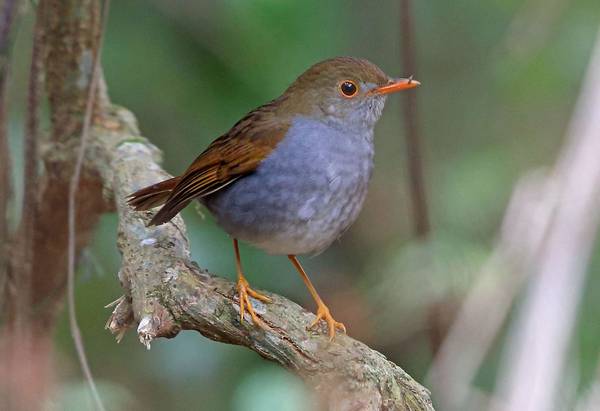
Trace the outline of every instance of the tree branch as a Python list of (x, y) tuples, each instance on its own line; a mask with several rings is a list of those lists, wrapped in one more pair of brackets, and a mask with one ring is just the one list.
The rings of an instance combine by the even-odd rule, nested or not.
[[(41, 22), (40, 17), (43, 10), (40, 6), (37, 11), (33, 32), (31, 57), (28, 86), (24, 142), (24, 192), (20, 226), (11, 248), (13, 262), (11, 276), (15, 290), (13, 296), (14, 300), (14, 309), (8, 312), (14, 316), (13, 328), (21, 333), (27, 333), (26, 329), (31, 308), (32, 267), (36, 217), (36, 210), (38, 201), (39, 147), (39, 115), (43, 84)], [(28, 340), (24, 334), (18, 339)]]
[(18, 13), (19, 2), (15, 0), (8, 0), (3, 2), (0, 12), (0, 320), (4, 320), (6, 308), (7, 287), (9, 271), (8, 257), (9, 253), (9, 245), (8, 205), (12, 195), (12, 182), (10, 152), (7, 131), (8, 127), (7, 104), (7, 90), (14, 24)]
[[(413, 228), (415, 237), (421, 239), (427, 238), (431, 232), (431, 227), (428, 209), (423, 166), (423, 157), (421, 147), (421, 136), (418, 123), (418, 106), (416, 93), (410, 92), (404, 95), (404, 114), (406, 129), (406, 135), (407, 165), (414, 226)], [(416, 73), (416, 57), (411, 0), (401, 0), (400, 26), (401, 30), (401, 50), (404, 72), (411, 76)]]
[[(77, 321), (75, 291), (75, 279), (77, 252), (76, 247), (77, 234), (76, 229), (76, 196), (79, 186), (83, 165), (93, 114), (94, 104), (98, 90), (98, 81), (100, 73), (100, 55), (102, 48), (104, 31), (107, 23), (110, 4), (110, 0), (104, 0), (101, 22), (95, 24), (94, 45), (91, 74), (87, 94), (82, 130), (73, 173), (69, 183), (68, 208), (68, 253), (67, 276), (67, 301), (70, 330), (78, 357), (81, 369), (90, 389), (95, 406), (98, 411), (105, 411), (105, 407), (99, 394), (87, 359), (80, 329)], [(89, 6), (94, 8), (94, 3)]]
[[(124, 256), (119, 278), (126, 294), (119, 300), (106, 326), (120, 338), (129, 327), (136, 325), (140, 339), (149, 347), (152, 340), (158, 337), (174, 337), (182, 329), (196, 330), (213, 340), (245, 346), (297, 373), (320, 393), (328, 408), (334, 410), (433, 410), (428, 392), (401, 369), (361, 343), (343, 335), (330, 344), (326, 335), (307, 333), (306, 328), (314, 316), (287, 299), (272, 294), (274, 303), (265, 307), (256, 302), (256, 311), (272, 331), (265, 332), (249, 323), (240, 324), (235, 284), (204, 272), (191, 260), (184, 224), (180, 217), (160, 227), (146, 228), (150, 213), (133, 212), (126, 204), (125, 197), (137, 189), (169, 176), (158, 165), (159, 151), (140, 135), (134, 118), (127, 110), (110, 106), (100, 74), (93, 126), (87, 144), (80, 183), (77, 190), (77, 250), (84, 246), (99, 216), (116, 206), (119, 216), (118, 246)], [(33, 283), (32, 298), (37, 309), (36, 320), (42, 328), (52, 326), (56, 304), (61, 303), (66, 283), (67, 230), (56, 230), (67, 225), (67, 201), (71, 174), (76, 157), (89, 83), (92, 77), (92, 58), (95, 47), (94, 30), (100, 19), (98, 7), (89, 7), (91, 1), (97, 5), (97, 0), (41, 0), (45, 8), (43, 30), (46, 84), (51, 111), (52, 132), (43, 154), (45, 175), (40, 179), (40, 201), (37, 208), (33, 256)]]
[(126, 203), (126, 196), (144, 186), (169, 177), (157, 164), (160, 152), (140, 136), (133, 116), (125, 109), (115, 109), (112, 119), (105, 119), (103, 127), (96, 127), (90, 141), (90, 160), (114, 196), (119, 216), (118, 246), (123, 256), (119, 279), (127, 294), (118, 300), (106, 327), (120, 339), (128, 328), (137, 325), (138, 338), (149, 348), (153, 339), (159, 337), (174, 337), (181, 330), (195, 330), (212, 340), (244, 346), (298, 374), (317, 390), (331, 410), (378, 410), (382, 409), (405, 410), (433, 410), (428, 392), (399, 367), (390, 362), (382, 355), (350, 337), (340, 335), (330, 344), (326, 335), (309, 333), (306, 328), (315, 316), (279, 295), (269, 294), (273, 301), (268, 307), (254, 300), (255, 311), (272, 330), (266, 332), (252, 325), (249, 320), (240, 325), (238, 303), (234, 283), (214, 276), (202, 270), (191, 260), (185, 225), (179, 215), (169, 223), (158, 227), (145, 227), (153, 213), (134, 212)]
[[(44, 55), (45, 82), (49, 103), (52, 127), (51, 135), (42, 142), (45, 149), (41, 154), (45, 173), (38, 181), (38, 195), (40, 199), (35, 210), (35, 235), (33, 243), (31, 300), (34, 312), (32, 320), (38, 324), (33, 327), (42, 332), (46, 328), (53, 328), (55, 315), (62, 304), (67, 282), (68, 208), (69, 184), (76, 160), (89, 86), (92, 76), (93, 56), (97, 41), (96, 32), (101, 19), (98, 4), (95, 0), (42, 0), (38, 6), (44, 11), (40, 16)], [(77, 241), (76, 245), (77, 253), (87, 244), (97, 220), (103, 213), (111, 210), (111, 204), (105, 200), (102, 194), (102, 183), (97, 173), (85, 165), (77, 191)], [(96, 116), (101, 115), (108, 101), (100, 86), (94, 103)]]

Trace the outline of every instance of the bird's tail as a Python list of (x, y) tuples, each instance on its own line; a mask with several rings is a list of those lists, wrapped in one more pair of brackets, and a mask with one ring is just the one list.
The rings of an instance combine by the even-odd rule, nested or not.
[(128, 198), (128, 204), (137, 211), (148, 210), (155, 207), (160, 206), (166, 203), (172, 191), (179, 181), (180, 177), (173, 177), (173, 178), (157, 183), (141, 189), (131, 194)]

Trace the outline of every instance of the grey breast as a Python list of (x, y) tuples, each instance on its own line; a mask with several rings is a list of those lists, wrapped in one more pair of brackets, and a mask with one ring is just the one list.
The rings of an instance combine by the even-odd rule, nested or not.
[(320, 121), (299, 117), (292, 124), (286, 136), (277, 147), (259, 166), (255, 172), (238, 180), (233, 184), (201, 200), (216, 217), (219, 225), (232, 236), (261, 248), (272, 254), (312, 254), (323, 250), (339, 237), (345, 229), (355, 221), (364, 201), (373, 164), (373, 131), (351, 132), (330, 126)]

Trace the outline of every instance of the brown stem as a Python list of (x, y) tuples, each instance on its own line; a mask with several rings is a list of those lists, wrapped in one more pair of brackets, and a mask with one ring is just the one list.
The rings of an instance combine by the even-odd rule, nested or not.
[[(96, 46), (96, 29), (100, 20), (98, 2), (90, 0), (42, 0), (39, 6), (45, 9), (42, 26), (45, 46), (44, 59), (46, 86), (50, 107), (52, 130), (48, 149), (43, 157), (45, 174), (38, 181), (38, 197), (45, 199), (39, 202), (36, 211), (36, 229), (33, 250), (33, 283), (32, 298), (37, 321), (41, 327), (52, 327), (57, 310), (61, 306), (67, 284), (68, 214), (69, 183), (76, 161), (87, 98), (87, 90), (92, 76), (94, 50)], [(77, 253), (88, 241), (94, 226), (100, 215), (111, 208), (102, 194), (102, 183), (95, 172), (85, 166), (77, 189), (77, 236), (76, 247)], [(105, 103), (102, 96), (94, 101), (100, 112)]]
[[(19, 232), (24, 244), (11, 260), (10, 273), (30, 273), (18, 276), (18, 287), (13, 287), (14, 306), (27, 306), (27, 316), (16, 323), (29, 332), (24, 338), (15, 340), (14, 333), (3, 331), (5, 352), (14, 360), (7, 363), (9, 370), (21, 369), (29, 375), (24, 380), (39, 376), (48, 376), (40, 379), (39, 398), (43, 399), (52, 377), (50, 370), (41, 368), (51, 364), (49, 358), (37, 361), (39, 368), (29, 370), (18, 363), (17, 348), (33, 357), (42, 351), (49, 356), (55, 320), (63, 301), (67, 283), (68, 215), (69, 182), (75, 166), (81, 130), (92, 73), (94, 51), (98, 45), (99, 3), (94, 0), (43, 0), (39, 2), (34, 39), (27, 132), (25, 208)], [(75, 202), (77, 206), (75, 256), (88, 243), (92, 230), (100, 215), (111, 208), (103, 195), (102, 184), (97, 173), (84, 166), (77, 186)], [(42, 155), (36, 148), (39, 141), (37, 109), (41, 92), (39, 88), (40, 66), (44, 68), (46, 90), (48, 94), (53, 131), (45, 144), (48, 148)], [(100, 110), (108, 104), (102, 86), (93, 105)], [(21, 403), (20, 391), (1, 386), (15, 397), (13, 403)], [(44, 162), (44, 174), (38, 177), (37, 162)], [(9, 387), (19, 383), (18, 375), (8, 381)], [(47, 350), (39, 350), (39, 343), (47, 340)], [(27, 407), (34, 410), (40, 407)]]
[(4, 319), (6, 312), (5, 300), (8, 295), (7, 285), (9, 272), (8, 254), (9, 246), (8, 204), (12, 196), (12, 184), (10, 151), (7, 132), (7, 103), (6, 98), (11, 50), (15, 19), (19, 3), (17, 0), (5, 0), (0, 13), (0, 320)]
[[(76, 246), (76, 219), (77, 211), (76, 196), (80, 181), (90, 128), (100, 75), (100, 54), (102, 47), (103, 34), (108, 15), (111, 0), (105, 0), (104, 4), (102, 21), (95, 27), (95, 37), (91, 79), (89, 84), (82, 130), (74, 171), (69, 183), (68, 210), (68, 274), (67, 293), (68, 309), (70, 329), (82, 371), (90, 389), (97, 411), (104, 411), (105, 408), (96, 387), (88, 362), (76, 314), (75, 294)], [(94, 3), (89, 6), (94, 8)]]
[(0, 323), (2, 323), (6, 314), (5, 300), (7, 296), (6, 286), (8, 278), (8, 245), (9, 241), (8, 208), (8, 204), (12, 194), (12, 188), (11, 165), (6, 126), (6, 94), (7, 82), (6, 78), (3, 74), (0, 78)]
[[(409, 92), (405, 94), (404, 114), (406, 127), (406, 138), (407, 160), (413, 215), (415, 237), (421, 238), (427, 237), (430, 231), (430, 223), (426, 195), (421, 148), (421, 139), (418, 124), (417, 98), (415, 93)], [(411, 0), (401, 0), (401, 46), (404, 72), (412, 76), (416, 71), (416, 59), (415, 54), (413, 21), (411, 11)]]
[[(38, 187), (38, 174), (39, 114), (43, 82), (42, 74), (43, 68), (43, 49), (41, 21), (42, 7), (37, 9), (37, 15), (34, 27), (28, 89), (24, 145), (24, 190), (22, 216), (12, 255), (13, 262), (11, 270), (15, 285), (15, 304), (16, 310), (14, 324), (20, 328), (22, 332), (26, 332), (23, 328), (29, 321), (31, 306), (31, 298), (33, 255), (33, 249), (35, 230)], [(21, 339), (27, 340), (24, 334)]]

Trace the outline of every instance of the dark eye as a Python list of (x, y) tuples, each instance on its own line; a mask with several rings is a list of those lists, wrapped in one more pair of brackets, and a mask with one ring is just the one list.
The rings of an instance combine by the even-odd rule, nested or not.
[(344, 81), (340, 84), (340, 90), (343, 96), (348, 97), (352, 97), (357, 93), (358, 89), (357, 85), (352, 81), (348, 80)]

